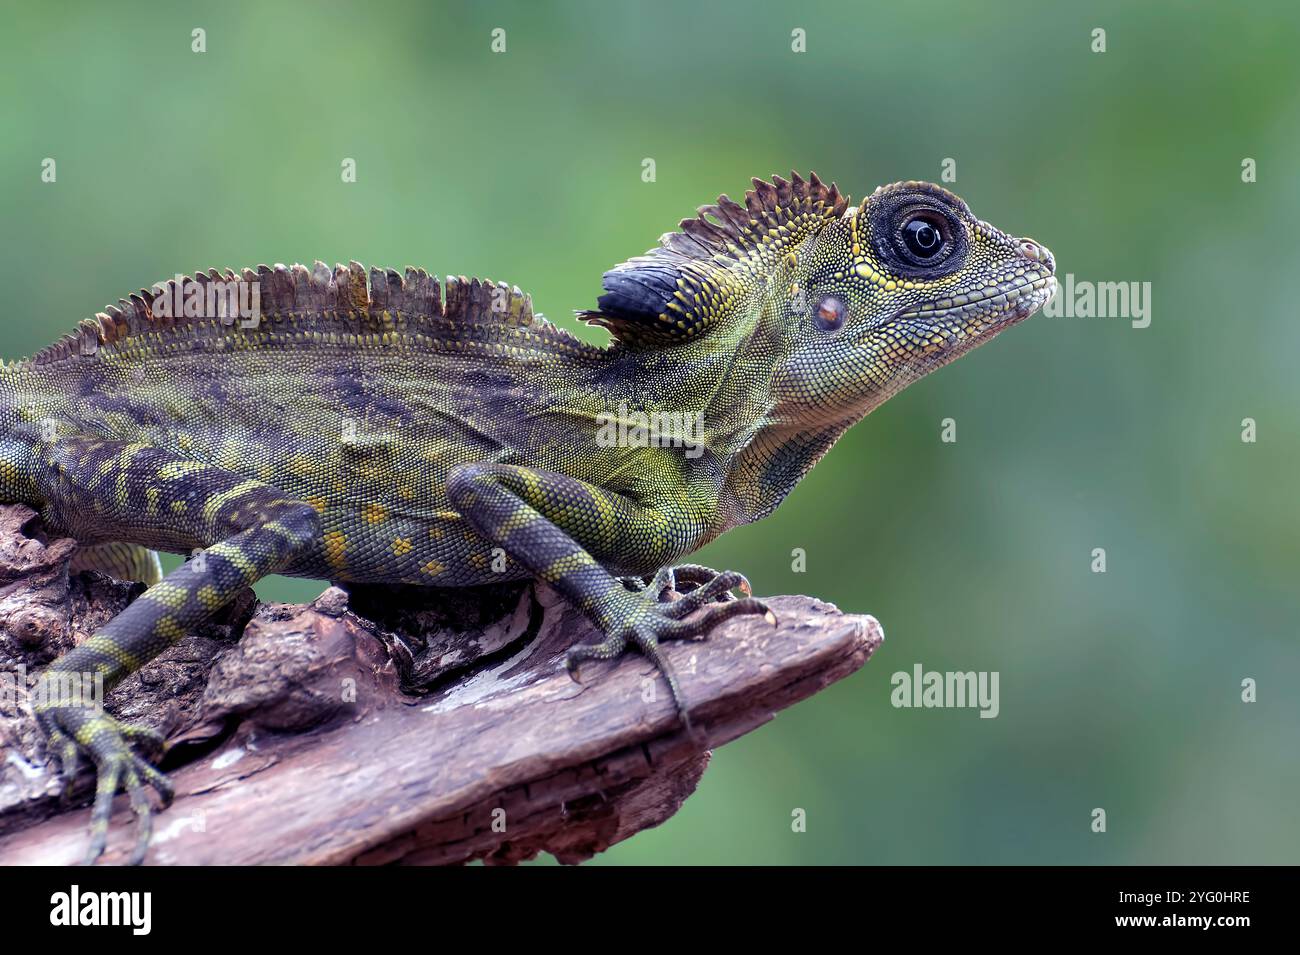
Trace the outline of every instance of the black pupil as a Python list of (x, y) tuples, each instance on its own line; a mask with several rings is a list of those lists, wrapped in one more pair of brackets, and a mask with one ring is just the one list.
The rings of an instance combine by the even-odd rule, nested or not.
[(904, 238), (908, 248), (913, 254), (920, 258), (930, 258), (937, 254), (942, 245), (942, 236), (938, 228), (931, 222), (922, 218), (916, 218), (907, 223), (904, 229)]

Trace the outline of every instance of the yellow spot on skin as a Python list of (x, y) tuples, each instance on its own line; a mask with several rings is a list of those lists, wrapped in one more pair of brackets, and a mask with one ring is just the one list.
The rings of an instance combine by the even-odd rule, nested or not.
[(362, 516), (365, 521), (372, 524), (380, 524), (384, 522), (388, 519), (388, 514), (387, 510), (383, 505), (376, 503), (366, 504), (362, 511)]
[(597, 509), (599, 522), (602, 528), (610, 528), (614, 526), (615, 522), (615, 515), (612, 501), (606, 496), (602, 494), (593, 494), (593, 501)]
[[(111, 637), (100, 634), (90, 637), (83, 645), (87, 649), (114, 660), (126, 668), (129, 672), (137, 669), (143, 664), (126, 650), (117, 645)], [(104, 672), (108, 670), (102, 664), (96, 668)]]
[(174, 480), (205, 469), (206, 465), (199, 462), (183, 462), (170, 462), (162, 467), (158, 472), (158, 477), (163, 480)]
[(412, 547), (412, 543), (408, 538), (394, 538), (392, 545), (392, 549), (395, 555), (399, 557), (411, 551)]
[(323, 496), (313, 495), (302, 498), (306, 503), (319, 513), (324, 513), (327, 508), (327, 501)]
[(186, 588), (174, 583), (164, 580), (148, 590), (139, 600), (150, 602), (174, 609), (182, 608), (189, 596)]
[(514, 531), (528, 526), (538, 519), (538, 515), (530, 509), (518, 508), (497, 526), (497, 537), (503, 537)]
[(421, 572), (426, 575), (431, 577), (435, 577), (445, 572), (447, 566), (436, 560), (430, 560), (421, 567)]
[(536, 506), (544, 499), (545, 493), (537, 474), (528, 470), (517, 471), (523, 482), (524, 486), (524, 498)]
[(91, 719), (82, 724), (76, 731), (76, 739), (84, 747), (89, 747), (98, 734), (108, 731), (111, 727), (106, 719)]
[(261, 482), (250, 480), (241, 483), (226, 491), (215, 494), (208, 498), (204, 504), (203, 516), (205, 521), (212, 521), (221, 508), (227, 503), (262, 487)]
[(544, 569), (540, 576), (547, 581), (556, 581), (561, 579), (567, 574), (579, 569), (594, 565), (594, 559), (584, 552), (576, 552), (560, 558), (553, 562)]
[(316, 473), (316, 465), (314, 461), (306, 455), (300, 454), (296, 454), (289, 459), (287, 463), (287, 470), (292, 474), (299, 477), (309, 477)]
[(185, 636), (185, 630), (174, 617), (168, 616), (159, 620), (154, 629), (155, 634), (163, 637), (169, 642), (174, 642)]
[(222, 543), (208, 549), (208, 553), (223, 557), (233, 566), (239, 570), (247, 583), (251, 583), (258, 579), (260, 572), (252, 560), (236, 545)]
[(331, 567), (340, 570), (346, 568), (346, 554), (347, 544), (346, 535), (338, 531), (333, 531), (324, 535), (324, 553), (327, 561)]

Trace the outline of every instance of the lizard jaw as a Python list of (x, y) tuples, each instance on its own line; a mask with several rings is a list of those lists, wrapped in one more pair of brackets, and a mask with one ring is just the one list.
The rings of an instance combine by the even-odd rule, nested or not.
[(911, 383), (952, 362), (974, 348), (990, 340), (1002, 331), (1028, 318), (1055, 294), (1057, 285), (1054, 275), (1045, 273), (1007, 289), (994, 289), (991, 293), (960, 304), (952, 303), (946, 307), (926, 306), (904, 310), (883, 325), (874, 337), (872, 349), (881, 350), (883, 333), (885, 350), (900, 353), (905, 362), (872, 401), (872, 407), (876, 407)]
[(1029, 317), (1046, 303), (1056, 293), (1057, 285), (1054, 275), (1048, 274), (1035, 277), (1009, 288), (995, 287), (952, 300), (942, 300), (953, 304), (937, 303), (903, 311), (894, 317), (891, 324), (896, 324), (921, 340), (921, 353), (926, 356), (941, 354), (949, 361), (975, 344)]
[(1031, 307), (1029, 313), (1044, 304), (1057, 288), (1054, 273), (1032, 271), (1011, 281), (990, 285), (976, 291), (901, 310), (892, 317), (894, 321), (917, 319), (943, 320), (968, 315), (993, 313), (993, 317), (1020, 309), (1038, 296), (1042, 299)]

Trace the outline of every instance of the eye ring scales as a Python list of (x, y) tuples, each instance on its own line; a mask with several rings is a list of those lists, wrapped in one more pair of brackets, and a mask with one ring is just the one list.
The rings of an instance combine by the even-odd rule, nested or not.
[(877, 258), (894, 274), (908, 278), (933, 279), (959, 271), (964, 263), (969, 245), (967, 231), (957, 210), (949, 207), (938, 197), (918, 191), (885, 195), (872, 200), (866, 208)]

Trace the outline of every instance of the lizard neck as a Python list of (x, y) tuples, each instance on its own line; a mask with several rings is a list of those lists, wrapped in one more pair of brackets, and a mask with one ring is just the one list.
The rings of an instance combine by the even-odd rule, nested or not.
[(716, 519), (710, 538), (732, 527), (756, 521), (772, 512), (860, 415), (834, 420), (815, 420), (778, 408), (772, 392), (771, 379), (785, 359), (788, 343), (772, 330), (780, 323), (760, 321), (761, 309), (753, 309), (749, 321), (740, 316), (727, 335), (711, 336), (679, 346), (650, 350), (612, 349), (590, 387), (613, 405), (624, 398), (639, 411), (668, 411), (698, 417), (700, 439), (707, 453), (699, 460), (696, 480), (719, 482)]
[(773, 296), (751, 311), (751, 320), (738, 330), (741, 338), (731, 347), (730, 364), (717, 383), (711, 426), (712, 445), (723, 461), (724, 484), (719, 509), (725, 527), (751, 523), (770, 514), (861, 414), (852, 413), (845, 417), (810, 416), (809, 410), (780, 403), (775, 382), (788, 359), (790, 344), (782, 317), (786, 306), (782, 298)]
[(767, 410), (766, 390), (750, 377), (751, 367), (740, 350), (730, 344), (709, 348), (697, 342), (649, 350), (611, 347), (599, 361), (589, 366), (592, 370), (585, 387), (589, 392), (601, 396), (611, 412), (621, 403), (648, 414), (668, 414), (687, 425), (695, 443), (701, 444), (713, 459), (726, 461), (746, 444), (756, 422), (762, 420)]
[[(755, 522), (772, 513), (809, 471), (827, 453), (844, 432), (869, 412), (867, 405), (829, 411), (781, 401), (777, 381), (790, 356), (791, 338), (784, 333), (786, 301), (774, 293), (751, 313), (752, 319), (739, 329), (740, 337), (731, 350), (731, 365), (717, 387), (711, 430), (712, 445), (723, 461), (724, 484), (719, 509), (725, 528)], [(777, 281), (772, 288), (785, 287)]]
[(773, 512), (808, 472), (832, 447), (853, 422), (842, 422), (807, 428), (786, 424), (767, 424), (756, 429), (747, 444), (732, 456), (727, 471), (724, 501), (731, 516), (731, 526), (750, 523), (761, 519)]

